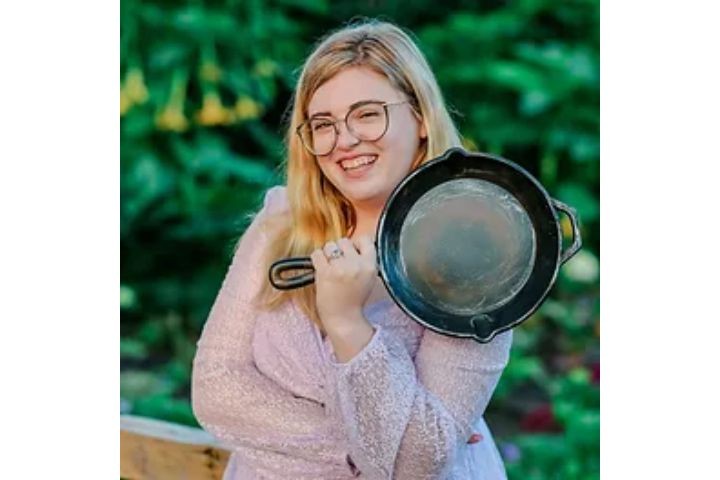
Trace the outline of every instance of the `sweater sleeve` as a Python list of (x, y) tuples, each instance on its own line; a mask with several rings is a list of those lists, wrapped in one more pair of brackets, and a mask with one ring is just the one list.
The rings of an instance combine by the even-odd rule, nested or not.
[(262, 283), (267, 280), (267, 274), (262, 265), (262, 253), (268, 241), (262, 222), (266, 216), (281, 211), (285, 202), (283, 188), (275, 187), (267, 193), (263, 208), (242, 237), (198, 341), (192, 374), (192, 407), (196, 417), (203, 428), (232, 448), (249, 447), (260, 449), (279, 449), (302, 457), (311, 456), (314, 449), (323, 446), (307, 443), (318, 438), (312, 434), (324, 417), (323, 407), (310, 400), (297, 397), (261, 373), (254, 364), (251, 346), (253, 328), (259, 313), (252, 302)]
[(360, 470), (371, 479), (440, 479), (448, 474), (459, 448), (466, 444), (473, 427), (483, 414), (509, 357), (512, 331), (500, 334), (491, 343), (481, 344), (472, 340), (444, 336), (426, 329), (414, 361), (403, 345), (381, 327), (377, 327), (374, 335), (366, 347), (347, 363), (334, 363), (342, 414), (349, 435), (351, 456)]

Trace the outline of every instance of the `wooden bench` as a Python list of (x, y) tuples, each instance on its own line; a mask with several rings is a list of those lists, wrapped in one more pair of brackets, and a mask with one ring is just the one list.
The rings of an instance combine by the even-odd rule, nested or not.
[(121, 460), (121, 478), (131, 480), (174, 480), (178, 479), (197, 480), (221, 480), (224, 470), (229, 458), (230, 450), (218, 442), (209, 434), (201, 429), (148, 418), (129, 415), (121, 415), (121, 436), (120, 440)]

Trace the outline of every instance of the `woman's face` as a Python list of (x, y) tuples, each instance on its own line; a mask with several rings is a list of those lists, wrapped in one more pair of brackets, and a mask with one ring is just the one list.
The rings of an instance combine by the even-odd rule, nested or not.
[[(341, 120), (337, 125), (338, 133), (335, 147), (329, 154), (316, 156), (320, 168), (328, 180), (354, 205), (382, 208), (394, 187), (409, 173), (412, 164), (416, 157), (421, 139), (426, 137), (426, 130), (408, 102), (387, 106), (388, 129), (378, 141), (368, 141), (356, 139)], [(351, 67), (342, 71), (319, 87), (312, 96), (308, 108), (308, 117), (316, 121), (344, 119), (352, 105), (369, 100), (391, 103), (402, 102), (408, 100), (400, 91), (396, 90), (384, 76), (364, 67)], [(355, 110), (360, 113), (356, 122), (361, 122), (362, 111)]]

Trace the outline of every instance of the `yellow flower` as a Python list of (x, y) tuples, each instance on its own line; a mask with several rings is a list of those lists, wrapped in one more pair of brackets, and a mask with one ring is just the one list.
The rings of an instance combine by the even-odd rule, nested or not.
[(221, 79), (222, 75), (222, 70), (216, 63), (207, 61), (202, 63), (199, 73), (201, 80), (213, 83), (217, 83)]
[(278, 65), (274, 61), (267, 59), (263, 59), (256, 64), (253, 71), (255, 75), (262, 77), (271, 77), (278, 72)]
[(155, 121), (156, 126), (161, 130), (180, 132), (187, 130), (188, 126), (188, 121), (182, 110), (183, 109), (173, 105), (168, 105), (156, 116)]
[(125, 115), (129, 110), (132, 106), (132, 102), (127, 94), (123, 88), (121, 88), (120, 95), (120, 111), (121, 117)]
[(463, 137), (462, 140), (462, 144), (465, 149), (469, 151), (477, 151), (478, 149), (477, 145), (471, 138), (467, 137)]
[(149, 94), (144, 81), (144, 76), (142, 70), (136, 67), (132, 67), (126, 75), (124, 88), (127, 96), (132, 103), (133, 104), (143, 104), (148, 100)]
[(573, 229), (572, 224), (568, 217), (567, 216), (563, 216), (560, 221), (561, 225), (562, 234), (564, 238), (568, 238), (568, 239), (572, 238), (573, 233)]
[(232, 110), (228, 109), (223, 106), (218, 94), (215, 92), (211, 92), (203, 96), (203, 104), (201, 110), (197, 112), (195, 117), (198, 123), (206, 126), (227, 125), (233, 122), (235, 116)]
[(242, 121), (245, 120), (257, 119), (263, 113), (263, 106), (258, 102), (247, 96), (241, 96), (237, 101), (235, 105), (235, 110), (238, 120)]
[(129, 69), (121, 86), (120, 97), (120, 113), (122, 117), (135, 105), (144, 103), (149, 99), (149, 94), (144, 82), (142, 70), (136, 67), (133, 67)]
[(166, 105), (159, 110), (155, 117), (155, 123), (158, 129), (161, 130), (180, 132), (187, 130), (189, 123), (184, 113), (184, 109), (187, 79), (187, 73), (183, 70), (176, 70), (172, 76), (169, 99)]

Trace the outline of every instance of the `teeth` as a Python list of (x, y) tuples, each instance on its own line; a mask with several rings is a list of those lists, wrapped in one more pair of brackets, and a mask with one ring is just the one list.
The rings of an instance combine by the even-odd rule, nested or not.
[(372, 163), (376, 160), (377, 156), (373, 155), (363, 155), (349, 160), (345, 160), (340, 162), (341, 166), (344, 170), (348, 170), (355, 169), (368, 164)]

